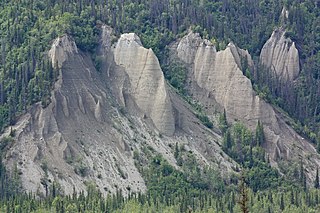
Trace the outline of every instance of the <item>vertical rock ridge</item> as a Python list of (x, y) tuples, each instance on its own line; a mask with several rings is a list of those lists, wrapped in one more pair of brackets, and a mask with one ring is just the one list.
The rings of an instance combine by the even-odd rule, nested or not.
[(274, 31), (269, 39), (262, 48), (260, 56), (260, 63), (273, 72), (281, 79), (285, 81), (292, 81), (298, 77), (300, 69), (299, 60), (299, 54), (294, 42), (289, 38), (285, 37), (286, 32), (283, 28), (279, 28)]
[(123, 34), (118, 41), (114, 50), (114, 58), (116, 64), (123, 67), (128, 75), (130, 83), (129, 91), (133, 96), (139, 108), (147, 115), (151, 118), (154, 124), (159, 131), (167, 135), (172, 135), (175, 130), (175, 126), (172, 106), (171, 104), (170, 97), (168, 96), (164, 77), (158, 60), (154, 53), (151, 49), (147, 49), (142, 46), (140, 39), (137, 35), (133, 33)]
[(64, 62), (73, 54), (79, 53), (76, 45), (73, 39), (67, 35), (63, 35), (65, 36), (59, 37), (55, 40), (54, 41), (50, 50), (48, 53), (48, 54), (51, 59), (52, 64), (54, 68), (61, 68), (63, 63)]
[(193, 63), (194, 58), (198, 47), (202, 41), (202, 40), (199, 34), (197, 33), (193, 33), (191, 30), (188, 35), (182, 38), (177, 47), (177, 49), (178, 57), (184, 61), (186, 63)]
[[(199, 95), (195, 98), (205, 103), (210, 103), (209, 99), (213, 99), (226, 110), (227, 118), (229, 122), (234, 122), (239, 121), (243, 123), (252, 130), (254, 130), (259, 120), (263, 123), (267, 142), (265, 146), (266, 151), (270, 158), (271, 165), (276, 166), (279, 159), (292, 160), (297, 160), (302, 157), (307, 170), (309, 173), (309, 181), (313, 178), (314, 174), (312, 168), (317, 165), (320, 165), (320, 158), (314, 147), (300, 136), (289, 126), (285, 122), (282, 115), (274, 110), (273, 107), (256, 95), (252, 87), (251, 81), (243, 74), (245, 70), (242, 69), (253, 67), (253, 62), (248, 52), (237, 47), (234, 44), (230, 43), (225, 50), (218, 51), (204, 40), (199, 42), (197, 34), (189, 34), (184, 38), (182, 38), (176, 49), (176, 53), (181, 60), (188, 64), (191, 77), (191, 85), (197, 85), (190, 88), (201, 88), (201, 92), (197, 91), (193, 94)], [(293, 80), (298, 75), (299, 67), (298, 51), (296, 50), (294, 42), (284, 37), (285, 31), (277, 30), (272, 36), (265, 46), (261, 54), (261, 59), (264, 64), (274, 68), (276, 72), (284, 78)], [(189, 41), (193, 39), (200, 43), (198, 47), (187, 46)], [(311, 153), (315, 156), (311, 161), (306, 156)], [(208, 93), (212, 95), (206, 97), (200, 96), (201, 93)], [(243, 58), (246, 58), (247, 67), (243, 67)], [(195, 56), (192, 54), (184, 54), (187, 52), (196, 52)], [(193, 56), (193, 61), (190, 67), (190, 62)], [(195, 48), (195, 50), (190, 49)]]
[[(59, 69), (60, 75), (51, 94), (51, 103), (44, 109), (40, 103), (33, 105), (26, 115), (22, 116), (13, 128), (16, 129), (16, 141), (7, 153), (4, 162), (13, 173), (15, 162), (24, 162), (17, 165), (22, 172), (21, 176), (23, 187), (27, 192), (34, 192), (45, 193), (45, 188), (41, 183), (42, 178), (47, 178), (49, 182), (58, 182), (65, 194), (72, 194), (74, 187), (76, 192), (86, 191), (85, 182), (94, 182), (101, 191), (105, 195), (121, 190), (126, 193), (129, 186), (131, 192), (146, 191), (146, 186), (142, 177), (135, 165), (133, 157), (133, 151), (137, 150), (143, 159), (149, 159), (144, 153), (143, 149), (150, 146), (157, 153), (161, 154), (170, 164), (177, 167), (172, 148), (172, 144), (183, 145), (189, 151), (195, 154), (200, 166), (212, 166), (221, 170), (224, 175), (228, 175), (238, 165), (224, 154), (218, 142), (220, 136), (214, 131), (206, 129), (190, 109), (188, 104), (175, 92), (168, 87), (160, 67), (159, 62), (152, 50), (143, 48), (139, 38), (134, 34), (124, 34), (116, 45), (112, 46), (113, 37), (109, 28), (105, 27), (97, 55), (103, 59), (102, 69), (97, 71), (92, 60), (87, 54), (77, 50), (75, 45), (69, 37), (58, 38), (49, 53), (54, 66)], [(175, 131), (175, 118), (180, 128)], [(145, 114), (147, 118), (140, 116), (132, 116)], [(48, 165), (45, 173), (43, 165)], [(118, 99), (123, 101), (123, 105), (119, 104)], [(7, 128), (6, 135), (11, 132)], [(150, 125), (150, 121), (155, 124)]]

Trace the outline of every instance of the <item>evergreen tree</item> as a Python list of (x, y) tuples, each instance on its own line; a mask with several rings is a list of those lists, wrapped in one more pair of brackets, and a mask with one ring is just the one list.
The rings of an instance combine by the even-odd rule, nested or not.
[(233, 144), (231, 135), (230, 130), (226, 130), (225, 134), (224, 132), (223, 145), (223, 149), (226, 151), (230, 151), (232, 147), (232, 143)]
[(219, 127), (222, 133), (225, 134), (228, 128), (227, 117), (226, 118), (226, 113), (225, 108), (223, 112), (220, 116), (219, 119)]
[(175, 159), (178, 159), (179, 155), (179, 147), (177, 142), (176, 141), (174, 155)]
[(315, 181), (314, 182), (314, 186), (317, 190), (319, 187), (319, 171), (317, 166)]
[(300, 162), (300, 182), (302, 185), (305, 191), (307, 188), (306, 179), (304, 165), (303, 167), (302, 159)]
[(265, 141), (265, 137), (263, 128), (263, 124), (259, 121), (258, 121), (256, 129), (255, 136), (256, 145), (261, 146), (263, 145)]
[(242, 169), (241, 174), (239, 186), (239, 200), (238, 202), (240, 206), (241, 210), (243, 213), (247, 213), (249, 212), (248, 201), (249, 200), (248, 195), (248, 190), (246, 186), (244, 173), (244, 169), (243, 171)]
[(284, 197), (284, 196), (285, 195), (281, 194), (280, 199), (280, 208), (282, 212), (285, 208)]

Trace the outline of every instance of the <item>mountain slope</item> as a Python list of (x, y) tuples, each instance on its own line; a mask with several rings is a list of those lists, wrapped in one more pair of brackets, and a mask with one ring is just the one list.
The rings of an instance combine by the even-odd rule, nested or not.
[(164, 77), (157, 58), (151, 49), (145, 49), (142, 45), (140, 40), (135, 34), (132, 33), (128, 34), (122, 34), (114, 50), (115, 59), (115, 63), (120, 66), (123, 66), (130, 80), (130, 88), (128, 88), (129, 92), (134, 96), (135, 101), (138, 106), (146, 115), (150, 117), (157, 128), (163, 133), (170, 136), (175, 132), (175, 128), (173, 110), (166, 86)]
[[(222, 152), (219, 143), (221, 137), (216, 133), (204, 127), (195, 116), (187, 102), (183, 101), (165, 82), (157, 59), (150, 50), (143, 48), (137, 36), (133, 34), (123, 34), (116, 44), (111, 46), (113, 36), (110, 28), (104, 26), (100, 44), (99, 56), (101, 60), (102, 67), (100, 73), (96, 70), (90, 57), (78, 49), (72, 38), (66, 35), (55, 40), (49, 53), (53, 65), (60, 73), (51, 95), (51, 103), (44, 109), (39, 103), (34, 105), (29, 112), (18, 120), (17, 124), (12, 127), (16, 132), (13, 143), (7, 152), (4, 161), (8, 169), (13, 173), (16, 164), (19, 172), (23, 187), (28, 191), (36, 192), (45, 194), (50, 192), (50, 188), (54, 182), (68, 195), (74, 191), (86, 190), (87, 183), (94, 182), (103, 193), (113, 192), (117, 189), (122, 189), (125, 193), (129, 187), (131, 191), (145, 191), (145, 183), (134, 164), (133, 156), (135, 151), (144, 158), (144, 149), (150, 146), (155, 153), (159, 153), (172, 164), (177, 167), (173, 154), (173, 148), (176, 143), (193, 153), (201, 166), (211, 165), (215, 168), (220, 168), (223, 173), (229, 173), (236, 164), (226, 155)], [(142, 56), (137, 60), (128, 54), (134, 54), (137, 50)], [(150, 73), (144, 74), (142, 79), (136, 77), (143, 75), (139, 72)], [(8, 129), (4, 135), (10, 134)]]
[(299, 60), (299, 54), (294, 42), (290, 38), (286, 38), (285, 35), (286, 31), (282, 28), (279, 28), (274, 31), (269, 39), (262, 48), (260, 56), (260, 63), (273, 71), (277, 77), (283, 80), (281, 81), (292, 81), (298, 77), (300, 69)]
[[(280, 113), (258, 96), (252, 88), (251, 81), (244, 75), (245, 71), (243, 60), (247, 62), (247, 68), (252, 69), (253, 63), (249, 53), (236, 47), (234, 44), (230, 43), (225, 50), (217, 51), (215, 47), (210, 41), (200, 38), (199, 34), (195, 34), (191, 32), (180, 40), (172, 49), (173, 53), (189, 67), (188, 72), (190, 85), (187, 88), (194, 98), (203, 103), (209, 114), (213, 113), (215, 109), (221, 111), (225, 109), (229, 123), (242, 122), (254, 132), (259, 120), (263, 124), (267, 142), (264, 146), (271, 164), (277, 167), (277, 163), (288, 162), (297, 162), (302, 161), (305, 168), (309, 183), (312, 183), (316, 174), (316, 169), (320, 164), (320, 156), (313, 145), (294, 131), (285, 121)], [(292, 66), (291, 61), (285, 57), (279, 59), (279, 63), (285, 67)], [(274, 60), (274, 55), (268, 55), (264, 60)], [(274, 44), (275, 48), (283, 48), (281, 43)], [(220, 107), (213, 107), (216, 105)]]

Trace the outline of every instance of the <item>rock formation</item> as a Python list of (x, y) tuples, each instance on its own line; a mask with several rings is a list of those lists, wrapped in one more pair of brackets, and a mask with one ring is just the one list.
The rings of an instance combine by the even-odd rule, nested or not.
[(277, 77), (284, 81), (293, 81), (299, 74), (300, 67), (299, 64), (299, 54), (294, 42), (290, 38), (286, 38), (286, 32), (283, 28), (279, 28), (274, 31), (269, 39), (262, 48), (260, 56), (260, 63), (275, 73)]
[[(320, 158), (315, 149), (309, 142), (300, 136), (289, 126), (285, 123), (284, 116), (274, 110), (273, 107), (257, 96), (252, 87), (251, 82), (243, 73), (243, 64), (242, 62), (245, 57), (249, 68), (254, 65), (248, 52), (240, 49), (231, 43), (227, 46), (225, 50), (219, 51), (207, 40), (203, 39), (197, 34), (189, 33), (186, 37), (182, 38), (176, 49), (176, 55), (190, 67), (189, 72), (189, 76), (192, 90), (190, 92), (194, 97), (204, 104), (206, 109), (212, 109), (205, 103), (210, 103), (210, 99), (214, 99), (220, 106), (226, 110), (228, 121), (232, 123), (239, 121), (243, 123), (251, 129), (254, 130), (259, 119), (263, 123), (267, 141), (265, 147), (270, 159), (272, 165), (277, 166), (278, 159), (274, 156), (279, 156), (283, 160), (292, 160), (296, 162), (302, 158), (307, 168), (309, 178), (309, 182), (315, 174), (313, 169), (320, 164)], [(279, 65), (289, 68), (296, 67), (292, 64), (294, 60), (292, 56), (294, 46), (290, 46), (285, 62), (291, 63), (283, 63), (279, 61)], [(197, 94), (211, 94), (204, 97)], [(281, 49), (277, 46), (274, 46), (275, 51)], [(314, 155), (312, 159), (307, 159), (309, 155)], [(277, 43), (278, 46), (285, 43)], [(296, 75), (289, 75), (293, 77)]]
[(167, 135), (173, 135), (175, 128), (173, 111), (170, 98), (167, 91), (164, 77), (157, 58), (151, 49), (147, 49), (143, 47), (138, 36), (133, 33), (122, 34), (114, 50), (115, 61), (117, 65), (124, 67), (124, 68), (130, 79), (130, 86), (129, 91), (133, 96), (139, 108), (148, 116), (150, 116), (156, 127), (163, 133)]
[(67, 194), (71, 194), (74, 186), (77, 192), (85, 190), (87, 183), (94, 181), (103, 193), (112, 192), (117, 188), (124, 189), (129, 186), (133, 191), (145, 191), (144, 181), (135, 167), (133, 160), (127, 147), (128, 145), (124, 139), (122, 134), (110, 126), (112, 117), (111, 107), (106, 98), (108, 92), (97, 74), (89, 57), (79, 51), (71, 38), (66, 35), (55, 40), (49, 53), (53, 65), (58, 64), (60, 74), (51, 97), (51, 102), (48, 107), (44, 108), (39, 104), (34, 105), (30, 111), (18, 123), (14, 128), (17, 130), (16, 142), (6, 155), (7, 167), (12, 168), (13, 164), (18, 162), (23, 187), (29, 191), (45, 193), (44, 184), (50, 185), (55, 181), (61, 186), (61, 190)]
[(78, 50), (75, 43), (72, 39), (72, 38), (66, 35), (65, 36), (59, 37), (53, 42), (52, 47), (48, 53), (48, 54), (51, 59), (52, 65), (56, 68), (61, 68), (63, 63), (64, 62), (71, 56), (78, 53)]
[[(176, 143), (193, 153), (201, 166), (210, 165), (220, 169), (222, 173), (227, 174), (237, 164), (223, 153), (219, 144), (221, 138), (217, 133), (205, 128), (193, 113), (187, 103), (166, 85), (159, 63), (152, 50), (143, 48), (139, 38), (133, 34), (123, 34), (116, 44), (112, 45), (114, 36), (111, 28), (104, 26), (97, 58), (102, 60), (100, 72), (96, 70), (89, 55), (79, 50), (72, 38), (66, 35), (56, 39), (53, 44), (49, 54), (56, 71), (60, 73), (51, 95), (51, 102), (46, 108), (42, 107), (40, 103), (34, 105), (12, 128), (16, 130), (14, 142), (4, 157), (4, 162), (8, 170), (13, 172), (16, 164), (24, 188), (39, 195), (50, 193), (50, 186), (55, 182), (57, 187), (66, 194), (86, 190), (86, 185), (92, 183), (96, 184), (103, 194), (111, 193), (120, 188), (125, 195), (129, 187), (131, 191), (145, 191), (146, 187), (143, 179), (134, 164), (133, 153), (138, 152), (140, 158), (145, 158), (143, 149), (149, 149), (161, 154), (168, 162), (177, 167), (172, 148)], [(9, 128), (0, 138), (9, 134)]]

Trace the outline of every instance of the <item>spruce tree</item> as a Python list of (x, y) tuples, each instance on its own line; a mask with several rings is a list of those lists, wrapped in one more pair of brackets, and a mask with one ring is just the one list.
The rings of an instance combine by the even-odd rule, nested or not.
[(314, 187), (317, 189), (319, 189), (319, 171), (317, 167), (316, 174), (316, 175), (314, 183)]
[(223, 149), (226, 151), (230, 151), (230, 150), (232, 147), (232, 139), (231, 135), (230, 130), (226, 130), (225, 134), (224, 134)]
[(320, 137), (319, 136), (317, 142), (316, 145), (317, 143), (316, 149), (317, 147), (317, 152), (320, 153)]
[(258, 121), (255, 133), (255, 137), (256, 145), (261, 146), (263, 145), (265, 141), (265, 137), (263, 128), (263, 124), (259, 121)]
[(219, 127), (223, 134), (225, 134), (228, 128), (227, 118), (226, 117), (226, 113), (225, 108), (223, 114), (220, 115), (219, 120)]
[(179, 147), (177, 141), (175, 145), (175, 150), (174, 155), (175, 159), (178, 159), (179, 155)]
[(249, 212), (248, 205), (248, 190), (246, 186), (245, 179), (244, 169), (243, 171), (242, 169), (241, 174), (239, 186), (239, 191), (240, 195), (238, 203), (239, 203), (242, 213), (247, 213)]
[(283, 193), (282, 192), (280, 199), (280, 208), (282, 212), (285, 208), (284, 199)]

